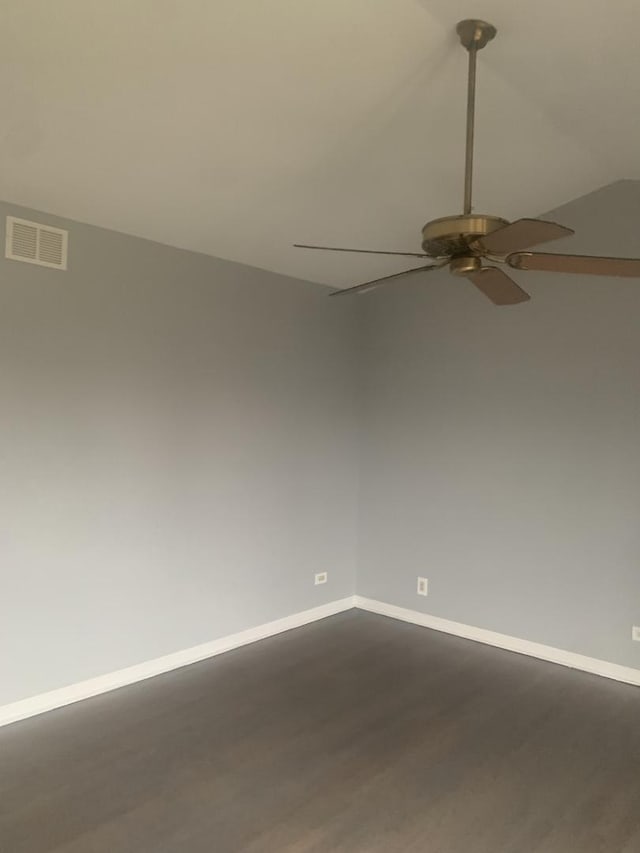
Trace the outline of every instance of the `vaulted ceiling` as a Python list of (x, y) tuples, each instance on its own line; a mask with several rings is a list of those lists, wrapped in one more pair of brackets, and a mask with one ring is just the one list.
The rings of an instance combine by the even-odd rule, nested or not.
[(509, 218), (538, 214), (619, 178), (640, 178), (640, 79), (637, 50), (640, 10), (637, 0), (538, 0), (534, 2), (451, 0), (138, 0), (9, 0), (3, 4), (0, 46), (2, 68), (0, 146), (0, 198), (76, 219), (306, 279), (346, 286), (402, 268), (397, 260), (295, 250), (293, 241), (419, 251), (420, 227), (429, 219), (461, 210), (466, 58), (454, 32), (455, 22), (464, 17), (480, 16), (498, 26), (498, 37), (479, 56), (475, 209)]

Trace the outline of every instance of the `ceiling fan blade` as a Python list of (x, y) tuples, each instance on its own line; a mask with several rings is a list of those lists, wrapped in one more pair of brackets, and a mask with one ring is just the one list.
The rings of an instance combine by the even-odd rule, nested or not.
[(530, 296), (523, 290), (505, 273), (497, 267), (485, 267), (475, 272), (469, 273), (466, 277), (470, 279), (475, 286), (496, 305), (508, 305), (515, 304), (529, 300)]
[[(401, 256), (424, 258), (432, 256), (424, 253), (415, 253), (390, 251), (372, 250), (348, 248), (321, 246), (302, 244), (293, 244), (294, 247), (299, 248), (332, 251), (358, 253), (377, 254)], [(516, 248), (522, 248), (521, 244)]]
[(640, 259), (590, 256), (570, 255), (543, 253), (517, 252), (508, 256), (507, 261), (511, 267), (518, 269), (580, 274), (625, 277), (640, 277)]
[(473, 245), (477, 245), (491, 254), (504, 255), (539, 244), (571, 235), (575, 233), (572, 229), (552, 222), (534, 219), (523, 218), (498, 229), (475, 241)]
[(442, 268), (448, 261), (442, 263), (414, 268), (366, 282), (349, 288), (336, 290), (331, 293), (330, 296), (341, 296), (356, 293), (363, 293), (378, 287), (386, 283), (391, 280), (419, 271), (425, 272)]

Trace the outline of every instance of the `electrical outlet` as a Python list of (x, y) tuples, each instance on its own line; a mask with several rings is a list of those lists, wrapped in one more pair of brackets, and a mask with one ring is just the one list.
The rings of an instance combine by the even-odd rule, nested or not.
[(328, 578), (328, 574), (325, 570), (325, 572), (316, 573), (314, 577), (314, 581), (315, 585), (319, 585), (327, 583)]
[(632, 638), (635, 642), (636, 641), (640, 642), (640, 626), (633, 626), (632, 629)]
[(423, 577), (417, 577), (417, 595), (428, 596), (428, 579)]

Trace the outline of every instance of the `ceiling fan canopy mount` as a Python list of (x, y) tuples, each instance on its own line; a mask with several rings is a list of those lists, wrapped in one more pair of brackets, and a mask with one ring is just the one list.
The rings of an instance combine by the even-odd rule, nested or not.
[(489, 23), (478, 19), (466, 19), (459, 22), (456, 26), (456, 31), (460, 39), (461, 44), (468, 50), (479, 50), (485, 47), (489, 41), (496, 37), (497, 31), (496, 27)]

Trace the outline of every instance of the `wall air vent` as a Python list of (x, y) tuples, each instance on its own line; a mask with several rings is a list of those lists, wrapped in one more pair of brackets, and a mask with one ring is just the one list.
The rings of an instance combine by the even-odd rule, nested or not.
[(10, 216), (6, 217), (6, 244), (5, 257), (9, 259), (26, 262), (52, 268), (67, 270), (68, 231)]

